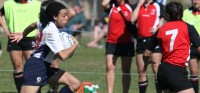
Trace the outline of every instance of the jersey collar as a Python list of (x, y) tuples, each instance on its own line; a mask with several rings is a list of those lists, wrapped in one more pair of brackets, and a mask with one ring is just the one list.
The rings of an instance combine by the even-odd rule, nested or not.
[(192, 7), (189, 8), (189, 11), (193, 12), (191, 13), (195, 15), (200, 15), (200, 10), (197, 9), (192, 6)]

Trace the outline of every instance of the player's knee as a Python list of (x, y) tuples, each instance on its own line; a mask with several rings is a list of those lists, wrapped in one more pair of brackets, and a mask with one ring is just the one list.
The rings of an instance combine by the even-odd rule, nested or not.
[(108, 65), (107, 68), (107, 72), (114, 72), (114, 66), (112, 65)]
[(145, 72), (141, 69), (142, 70), (138, 70), (138, 74), (141, 75), (143, 75), (147, 73)]
[(79, 80), (75, 81), (75, 82), (72, 86), (73, 90), (75, 91), (79, 89), (81, 85), (81, 82)]
[(155, 74), (157, 74), (158, 70), (158, 68), (153, 68), (154, 75)]
[(20, 72), (24, 69), (22, 69), (22, 65), (14, 65), (14, 69), (16, 72)]

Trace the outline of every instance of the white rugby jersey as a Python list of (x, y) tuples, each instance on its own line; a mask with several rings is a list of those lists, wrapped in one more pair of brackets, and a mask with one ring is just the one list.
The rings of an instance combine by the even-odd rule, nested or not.
[(59, 35), (59, 30), (53, 22), (51, 22), (43, 29), (42, 30), (41, 23), (38, 22), (37, 25), (40, 32), (40, 33), (36, 38), (36, 43), (34, 51), (32, 54), (32, 56), (38, 58), (42, 59), (47, 62), (50, 63), (52, 63), (54, 57), (59, 51), (64, 50), (64, 45), (63, 47), (62, 41)]

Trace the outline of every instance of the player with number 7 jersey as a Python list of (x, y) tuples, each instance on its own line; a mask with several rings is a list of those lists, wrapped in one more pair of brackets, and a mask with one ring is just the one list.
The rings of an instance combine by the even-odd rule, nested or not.
[(167, 90), (169, 93), (173, 92), (178, 93), (194, 93), (194, 91), (190, 82), (188, 79), (187, 75), (188, 73), (186, 69), (187, 63), (189, 59), (190, 50), (190, 46), (191, 42), (197, 49), (199, 53), (200, 51), (200, 40), (199, 35), (194, 27), (195, 26), (190, 25), (186, 23), (181, 19), (183, 15), (182, 13), (183, 9), (182, 5), (180, 3), (174, 2), (170, 2), (172, 3), (167, 4), (166, 9), (167, 20), (168, 22), (166, 23), (156, 32), (148, 43), (147, 50), (145, 50), (144, 56), (146, 57), (150, 55), (151, 53), (155, 48), (157, 44), (160, 44), (161, 48), (162, 55), (162, 63), (159, 65), (157, 77), (158, 81), (159, 88), (165, 91)]
[[(161, 49), (163, 55), (162, 60), (162, 62), (169, 62), (171, 64), (180, 66), (185, 67), (186, 67), (187, 64), (186, 64), (189, 59), (190, 43), (190, 38), (189, 34), (192, 33), (196, 32), (195, 31), (192, 26), (190, 26), (184, 22), (182, 21), (172, 21), (174, 22), (170, 22), (166, 23), (163, 27), (162, 26), (158, 32), (157, 37), (159, 43), (160, 41), (160, 45), (162, 49), (162, 51)], [(194, 35), (196, 34), (192, 34), (190, 35)]]
[(162, 62), (167, 62), (174, 65), (185, 67), (187, 66), (187, 63), (189, 59), (190, 46), (191, 42), (198, 47), (199, 45), (200, 47), (200, 41), (199, 36), (197, 32), (194, 27), (182, 21), (170, 21), (172, 22), (168, 22), (161, 27), (155, 34), (149, 42), (153, 41), (153, 43), (149, 44), (148, 48), (149, 50), (153, 50), (153, 46), (154, 47), (159, 43), (161, 47), (162, 54), (163, 54), (162, 58)]

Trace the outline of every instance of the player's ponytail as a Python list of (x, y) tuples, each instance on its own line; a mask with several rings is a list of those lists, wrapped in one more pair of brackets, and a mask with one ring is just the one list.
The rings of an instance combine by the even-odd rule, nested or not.
[(45, 28), (49, 21), (48, 20), (44, 10), (41, 10), (40, 12), (40, 16), (39, 17), (40, 21), (42, 24), (42, 29)]

